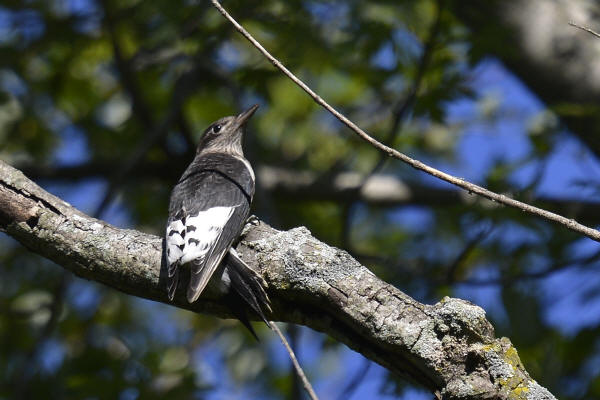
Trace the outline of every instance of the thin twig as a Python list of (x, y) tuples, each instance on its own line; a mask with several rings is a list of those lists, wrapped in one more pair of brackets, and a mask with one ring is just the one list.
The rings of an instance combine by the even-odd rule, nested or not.
[(302, 383), (309, 397), (313, 400), (319, 400), (315, 392), (307, 378), (297, 359), (293, 350), (289, 344), (285, 337), (277, 326), (274, 321), (269, 321), (269, 325), (276, 333), (287, 350), (291, 360), (296, 372)]
[(275, 58), (221, 6), (217, 0), (210, 1), (218, 11), (255, 47), (277, 68), (313, 98), (315, 102), (323, 107), (354, 132), (361, 138), (389, 156), (397, 159), (417, 169), (468, 191), (504, 205), (513, 207), (525, 212), (560, 224), (573, 231), (584, 235), (600, 243), (600, 231), (596, 230), (557, 214), (530, 205), (501, 194), (496, 193), (462, 179), (441, 171), (385, 145), (373, 138), (342, 114), (336, 110), (326, 102), (309, 87), (292, 73), (279, 61)]
[(598, 33), (587, 27), (581, 26), (571, 21), (568, 23), (571, 27), (572, 26), (585, 31), (599, 38), (600, 38), (600, 33)]
[[(300, 400), (304, 399), (304, 392), (301, 380), (299, 376), (296, 372), (295, 368), (293, 364), (290, 364), (291, 369), (290, 373), (291, 377), (291, 389), (289, 399), (292, 400)], [(295, 324), (287, 324), (286, 329), (287, 337), (291, 348), (296, 351), (300, 352), (300, 346), (298, 342), (298, 326)]]

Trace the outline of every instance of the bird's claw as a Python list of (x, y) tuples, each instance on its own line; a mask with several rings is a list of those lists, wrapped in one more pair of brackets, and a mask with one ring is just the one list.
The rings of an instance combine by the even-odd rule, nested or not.
[(258, 226), (260, 223), (260, 219), (255, 215), (250, 215), (246, 220), (246, 225), (249, 224), (253, 224), (251, 225)]
[(261, 223), (258, 217), (254, 215), (250, 215), (246, 220), (245, 224), (243, 228), (240, 236), (243, 237), (247, 235), (252, 228), (257, 226)]

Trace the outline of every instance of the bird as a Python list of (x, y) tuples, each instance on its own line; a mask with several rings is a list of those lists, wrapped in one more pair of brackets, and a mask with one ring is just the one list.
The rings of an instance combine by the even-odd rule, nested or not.
[(170, 301), (174, 299), (182, 267), (189, 264), (190, 278), (187, 290), (187, 302), (194, 303), (209, 284), (226, 297), (235, 316), (256, 336), (245, 313), (241, 312), (238, 302), (240, 298), (246, 303), (268, 324), (263, 310), (270, 311), (269, 299), (264, 289), (266, 284), (262, 277), (248, 266), (239, 256), (232, 246), (238, 238), (248, 219), (255, 188), (255, 175), (250, 163), (244, 156), (242, 142), (247, 122), (259, 106), (255, 105), (236, 116), (227, 116), (212, 123), (204, 132), (197, 147), (195, 156), (171, 192), (166, 230), (165, 249), (168, 272), (168, 297)]

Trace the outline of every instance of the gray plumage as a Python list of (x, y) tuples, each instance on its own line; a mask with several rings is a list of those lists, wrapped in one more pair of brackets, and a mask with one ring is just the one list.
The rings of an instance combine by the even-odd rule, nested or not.
[(268, 299), (263, 288), (264, 281), (234, 253), (230, 253), (230, 248), (239, 235), (248, 217), (255, 188), (255, 178), (251, 165), (243, 156), (242, 139), (246, 123), (258, 106), (255, 105), (239, 115), (222, 118), (206, 129), (198, 146), (195, 158), (183, 174), (171, 194), (166, 232), (166, 257), (168, 266), (169, 298), (173, 299), (177, 287), (181, 265), (190, 264), (191, 276), (187, 291), (187, 300), (192, 303), (200, 296), (222, 261), (227, 260), (221, 272), (219, 286), (221, 291), (228, 293), (231, 288), (241, 297), (265, 320), (261, 307), (268, 309)]

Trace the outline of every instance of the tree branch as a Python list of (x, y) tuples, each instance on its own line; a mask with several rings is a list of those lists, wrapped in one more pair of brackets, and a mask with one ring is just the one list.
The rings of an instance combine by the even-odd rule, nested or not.
[[(417, 382), (443, 398), (480, 399), (486, 398), (511, 399), (554, 399), (552, 395), (529, 376), (519, 359), (516, 350), (507, 338), (496, 339), (482, 309), (463, 300), (446, 298), (434, 305), (421, 304), (378, 278), (343, 251), (329, 246), (317, 240), (304, 227), (282, 232), (261, 224), (250, 231), (237, 249), (245, 261), (262, 274), (269, 285), (268, 291), (273, 307), (271, 319), (302, 324), (328, 334), (393, 372)], [(32, 251), (50, 259), (81, 277), (99, 282), (128, 294), (167, 303), (165, 269), (161, 264), (163, 238), (132, 230), (120, 229), (86, 215), (42, 189), (17, 170), (0, 161), (0, 228)], [(230, 318), (232, 313), (212, 293), (207, 293), (196, 303), (188, 304), (182, 290), (171, 305), (178, 307)]]
[(587, 32), (598, 38), (600, 38), (600, 34), (593, 30), (587, 27), (582, 26), (571, 21), (571, 22), (568, 23), (569, 25), (577, 28)]
[(362, 139), (389, 156), (398, 159), (414, 168), (459, 187), (467, 191), (504, 205), (516, 208), (522, 211), (562, 225), (567, 228), (600, 242), (600, 231), (590, 228), (575, 221), (554, 213), (530, 205), (501, 194), (496, 193), (457, 177), (436, 169), (424, 163), (381, 143), (364, 131), (353, 122), (336, 110), (286, 68), (281, 62), (274, 57), (220, 5), (217, 0), (210, 1), (218, 11), (256, 48), (277, 68), (302, 89), (318, 104), (327, 110)]

